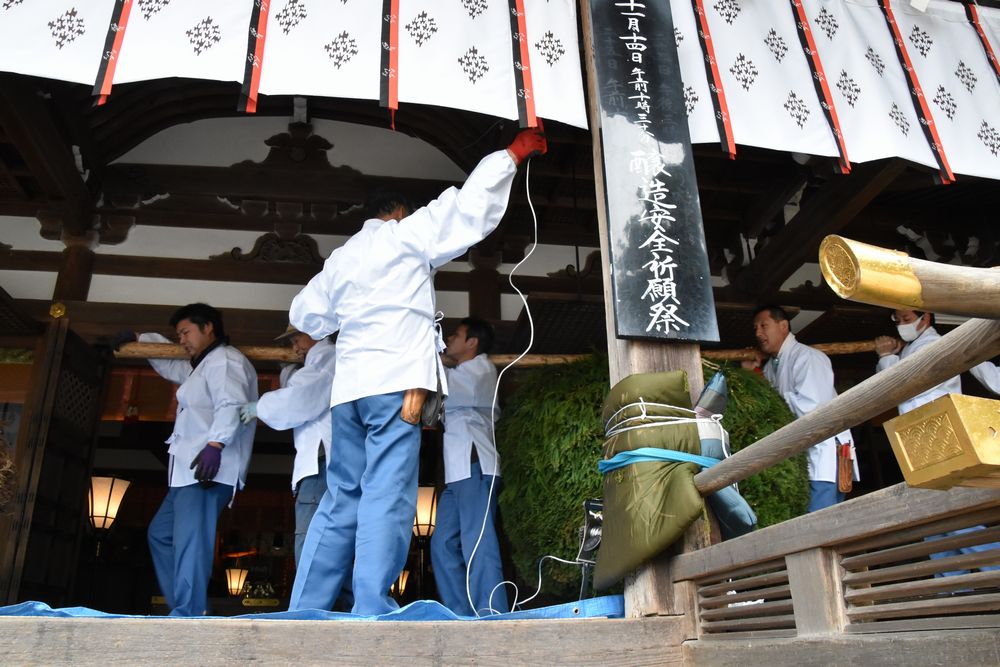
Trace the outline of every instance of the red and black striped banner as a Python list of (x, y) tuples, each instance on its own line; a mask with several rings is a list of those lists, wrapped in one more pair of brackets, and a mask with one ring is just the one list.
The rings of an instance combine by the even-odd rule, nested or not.
[(939, 167), (941, 181), (946, 184), (954, 182), (955, 178), (949, 164), (941, 141), (937, 131), (931, 111), (927, 103), (898, 26), (888, 0), (877, 0), (892, 36), (896, 53), (907, 80), (912, 101), (923, 132)]
[(851, 166), (848, 158), (845, 140), (840, 125), (834, 102), (805, 11), (801, 0), (790, 0), (795, 17), (797, 32), (801, 45), (807, 57), (817, 95), (836, 141), (839, 154), (839, 163), (841, 172), (845, 174), (851, 172)]
[(248, 113), (256, 113), (258, 92), (263, 62), (266, 37), (266, 30), (269, 7), (269, 0), (254, 0), (248, 30), (248, 36), (245, 67), (240, 99), (238, 110)]
[(108, 30), (104, 50), (94, 85), (93, 94), (98, 96), (95, 105), (103, 105), (111, 91), (115, 70), (123, 41), (132, 5), (132, 0), (116, 0)]
[(973, 4), (963, 4), (968, 19), (970, 23), (976, 31), (987, 58), (999, 82), (1000, 82), (1000, 63), (990, 44), (982, 27), (980, 21), (977, 7)]
[(522, 128), (537, 126), (531, 73), (529, 49), (523, 0), (509, 0), (512, 41), (512, 51), (515, 82), (515, 97), (517, 102), (519, 123)]
[(704, 0), (692, 0), (693, 7), (697, 24), (697, 31), (704, 58), (706, 72), (720, 138), (722, 150), (733, 160), (736, 156), (736, 146), (723, 84), (715, 55), (708, 23), (704, 8)]
[(383, 0), (381, 45), (380, 82), (380, 106), (388, 108), (390, 112), (390, 125), (394, 129), (395, 113), (398, 109), (398, 96), (399, 10), (399, 0)]

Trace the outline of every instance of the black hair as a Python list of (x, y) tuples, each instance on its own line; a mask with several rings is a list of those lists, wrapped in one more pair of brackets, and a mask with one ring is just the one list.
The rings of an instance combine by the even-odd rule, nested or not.
[[(936, 318), (934, 313), (929, 311), (913, 310), (913, 311), (919, 321), (925, 314), (930, 314), (930, 326), (935, 326), (936, 322)], [(895, 311), (892, 312), (891, 318), (895, 324), (896, 321)]]
[(368, 218), (377, 218), (391, 213), (401, 206), (409, 214), (415, 209), (411, 198), (397, 191), (383, 190), (377, 190), (370, 195), (365, 204), (365, 212)]
[(176, 327), (179, 322), (186, 319), (198, 326), (201, 331), (207, 323), (211, 323), (216, 338), (224, 343), (228, 344), (229, 339), (225, 332), (221, 311), (209, 305), (202, 303), (194, 303), (183, 306), (173, 313), (169, 321), (171, 327)]
[(466, 326), (466, 339), (473, 338), (477, 338), (477, 354), (489, 353), (492, 348), (495, 336), (493, 328), (489, 323), (484, 320), (473, 317), (466, 317), (458, 324)]
[(766, 304), (760, 305), (753, 311), (753, 317), (755, 317), (762, 312), (766, 312), (777, 322), (790, 320), (788, 313), (781, 306), (774, 304)]

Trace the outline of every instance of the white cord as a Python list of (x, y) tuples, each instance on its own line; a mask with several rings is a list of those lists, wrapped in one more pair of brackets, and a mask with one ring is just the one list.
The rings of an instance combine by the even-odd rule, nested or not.
[(515, 584), (515, 600), (511, 607), (513, 610), (516, 606), (526, 604), (532, 600), (540, 594), (542, 583), (541, 569), (543, 562), (547, 559), (554, 560), (565, 564), (574, 565), (582, 567), (585, 564), (575, 561), (567, 560), (550, 555), (546, 555), (541, 558), (538, 563), (538, 585), (534, 594), (522, 601), (518, 602), (516, 599), (516, 594), (517, 588)]
[[(525, 179), (526, 195), (533, 221), (533, 241), (530, 249), (525, 255), (513, 268), (508, 276), (508, 281), (521, 300), (529, 323), (529, 343), (521, 354), (502, 369), (498, 375), (491, 407), (491, 438), (496, 458), (486, 506), (480, 531), (476, 542), (466, 566), (466, 590), (468, 601), (477, 618), (481, 616), (472, 598), (471, 591), (471, 571), (473, 562), (486, 529), (490, 513), (490, 507), (500, 464), (500, 457), (496, 442), (495, 420), (493, 417), (497, 409), (498, 395), (501, 379), (506, 371), (521, 361), (530, 351), (533, 345), (534, 333), (533, 319), (526, 298), (513, 281), (513, 275), (531, 256), (537, 247), (538, 239), (538, 228), (537, 217), (530, 194), (530, 170), (531, 158), (526, 162), (526, 174)], [(492, 608), (493, 593), (502, 585), (509, 584), (514, 587), (516, 602), (517, 588), (515, 582), (503, 581), (496, 585), (490, 593), (487, 612), (491, 615), (501, 613)], [(541, 585), (539, 578), (539, 590)]]

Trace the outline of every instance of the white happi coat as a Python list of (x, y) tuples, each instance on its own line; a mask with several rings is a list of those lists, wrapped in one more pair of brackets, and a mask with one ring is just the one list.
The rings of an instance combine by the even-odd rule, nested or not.
[[(149, 364), (165, 379), (180, 385), (177, 391), (177, 411), (173, 433), (167, 440), (170, 457), (168, 478), (171, 488), (197, 484), (190, 464), (209, 441), (224, 443), (220, 468), (213, 481), (234, 486), (234, 491), (244, 486), (252, 450), (255, 430), (255, 424), (244, 425), (240, 420), (239, 407), (258, 398), (257, 374), (245, 356), (234, 347), (222, 344), (208, 353), (193, 370), (188, 359), (150, 359)], [(141, 342), (170, 343), (170, 339), (155, 333), (144, 333), (137, 338)]]
[[(900, 404), (898, 408), (899, 413), (903, 414), (915, 409), (940, 397), (951, 393), (962, 394), (960, 377), (956, 375)], [(882, 371), (892, 366), (926, 346), (940, 339), (940, 335), (933, 326), (929, 326), (913, 341), (905, 345), (898, 355), (892, 354), (880, 358), (877, 363), (876, 372)]]
[(327, 339), (322, 339), (306, 353), (303, 368), (294, 369), (290, 374), (282, 373), (282, 388), (264, 394), (257, 403), (257, 417), (275, 430), (293, 429), (294, 441), (296, 452), (291, 483), (293, 492), (300, 479), (321, 473), (318, 467), (318, 453), (321, 445), (329, 462), (330, 455), (332, 427), (329, 402), (331, 389), (334, 378), (336, 346)]
[(493, 420), (499, 417), (499, 409), (492, 411), (493, 399), (497, 381), (497, 370), (486, 354), (480, 354), (472, 359), (446, 370), (449, 392), (444, 404), (444, 420), (443, 455), (445, 467), (445, 483), (450, 484), (470, 477), (471, 447), (475, 446), (483, 475), (500, 475), (497, 463), (497, 453), (493, 440)]
[(438, 353), (444, 347), (436, 324), (432, 271), (457, 257), (491, 232), (498, 224), (505, 211), (516, 166), (506, 151), (499, 151), (483, 158), (461, 189), (449, 188), (438, 198), (401, 221), (372, 219), (326, 260), (324, 267), (293, 300), (288, 318), (293, 326), (317, 340), (338, 330), (336, 372), (331, 393), (332, 406), (367, 397), (415, 388), (437, 390), (439, 373), (446, 394), (447, 387)]
[(994, 393), (1000, 395), (1000, 367), (990, 362), (984, 362), (970, 369), (971, 374), (989, 390)]
[[(798, 342), (793, 334), (789, 333), (775, 358), (767, 360), (762, 373), (783, 398), (797, 418), (808, 414), (837, 396), (831, 362), (825, 354)], [(807, 450), (808, 476), (811, 481), (837, 482), (837, 464), (836, 439), (842, 444), (851, 443), (853, 452), (853, 438), (849, 429), (811, 447)], [(860, 479), (856, 455), (852, 456), (854, 463), (854, 480)]]

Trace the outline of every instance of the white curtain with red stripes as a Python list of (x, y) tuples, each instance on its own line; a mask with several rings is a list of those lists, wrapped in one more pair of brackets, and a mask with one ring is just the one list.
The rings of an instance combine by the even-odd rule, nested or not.
[(677, 47), (687, 116), (692, 143), (719, 143), (720, 139), (716, 116), (706, 71), (706, 58), (699, 41), (697, 24), (691, 0), (671, 0), (671, 11), (674, 24), (675, 43)]
[(840, 0), (802, 0), (826, 75), (846, 143), (848, 156), (852, 162), (864, 162), (890, 157), (900, 157), (934, 168), (938, 166), (921, 130), (903, 71), (900, 67), (891, 36), (880, 8), (875, 0), (847, 2)]
[(359, 3), (319, 2), (312, 0), (274, 0), (269, 8), (259, 90), (261, 94), (307, 95), (379, 100), (382, 16), (382, 2), (376, 1)]
[(581, 72), (580, 47), (578, 42), (576, 0), (525, 0), (524, 5), (525, 10), (531, 81), (536, 114), (542, 118), (555, 119), (578, 128), (587, 128), (587, 118), (582, 85), (577, 85), (582, 79)]
[(739, 144), (826, 156), (838, 156), (838, 151), (833, 133), (820, 105), (808, 61), (800, 44), (791, 7), (786, 0), (706, 0), (703, 4), (730, 113), (735, 141)]
[(959, 3), (935, 3), (924, 13), (901, 7), (895, 10), (895, 16), (908, 50), (913, 67), (918, 77), (952, 170), (956, 173), (1000, 179), (1000, 83), (987, 58), (980, 39)]
[(465, 0), (446, 4), (436, 0), (402, 0), (399, 5), (399, 59), (398, 88), (399, 102), (443, 106), (512, 119), (518, 119), (512, 51), (510, 10), (507, 0)]
[(113, 84), (172, 77), (181, 77), (240, 82), (244, 76), (252, 2), (205, 2), (201, 0), (134, 0), (132, 5), (114, 72)]
[(71, 4), (65, 0), (0, 0), (0, 70), (91, 85), (93, 84), (105, 50), (105, 44), (115, 0), (90, 0)]

